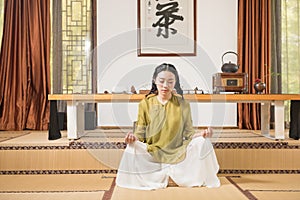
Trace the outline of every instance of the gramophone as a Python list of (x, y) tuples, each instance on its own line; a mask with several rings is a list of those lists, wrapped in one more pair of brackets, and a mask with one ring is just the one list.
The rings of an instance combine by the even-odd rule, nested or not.
[(222, 56), (222, 68), (221, 66), (222, 73), (217, 73), (213, 75), (213, 93), (217, 94), (221, 92), (227, 92), (244, 93), (248, 93), (248, 74), (246, 73), (235, 73), (239, 70), (239, 65), (234, 63), (233, 64), (230, 60), (228, 63), (224, 63), (224, 56), (227, 54), (233, 54), (237, 56), (238, 57), (237, 53), (236, 53), (232, 51), (227, 51), (229, 52), (225, 52)]

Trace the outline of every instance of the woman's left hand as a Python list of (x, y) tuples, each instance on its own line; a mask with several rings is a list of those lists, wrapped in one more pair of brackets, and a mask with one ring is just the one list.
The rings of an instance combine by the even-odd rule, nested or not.
[(137, 140), (139, 139), (131, 132), (128, 132), (125, 137), (125, 143), (130, 144), (136, 141)]

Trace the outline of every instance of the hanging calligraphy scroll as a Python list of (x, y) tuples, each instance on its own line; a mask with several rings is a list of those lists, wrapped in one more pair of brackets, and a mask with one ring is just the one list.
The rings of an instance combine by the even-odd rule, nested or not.
[(138, 56), (196, 56), (196, 0), (138, 0)]

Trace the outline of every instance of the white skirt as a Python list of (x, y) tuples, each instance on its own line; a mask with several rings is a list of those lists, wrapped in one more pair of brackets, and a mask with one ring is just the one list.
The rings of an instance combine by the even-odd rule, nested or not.
[(117, 175), (116, 182), (117, 186), (134, 189), (147, 190), (153, 190), (167, 187), (169, 178), (170, 176), (177, 185), (187, 187), (201, 186), (212, 187), (220, 187), (220, 182), (217, 175), (219, 167), (213, 147), (209, 139), (206, 139), (202, 137), (197, 137), (192, 140), (187, 147), (186, 156), (182, 162), (175, 164), (167, 164), (155, 162), (152, 157), (147, 151), (147, 144), (137, 141), (131, 144), (127, 145), (120, 163)]

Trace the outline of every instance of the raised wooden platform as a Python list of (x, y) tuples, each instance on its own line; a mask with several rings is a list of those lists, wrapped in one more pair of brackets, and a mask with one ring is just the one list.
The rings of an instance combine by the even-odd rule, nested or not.
[[(130, 130), (126, 129), (110, 129), (108, 130), (99, 129), (91, 131), (86, 131), (85, 135), (77, 140), (69, 140), (66, 136), (66, 132), (62, 132), (63, 138), (52, 141), (47, 141), (47, 132), (32, 132), (30, 131), (11, 134), (8, 132), (0, 132), (0, 175), (19, 174), (115, 174), (117, 170), (121, 156), (126, 145), (123, 141), (124, 135)], [(282, 141), (275, 141), (264, 137), (254, 131), (233, 129), (217, 129), (212, 139), (215, 150), (220, 166), (220, 174), (248, 174), (279, 173), (300, 174), (300, 141), (289, 139)]]

